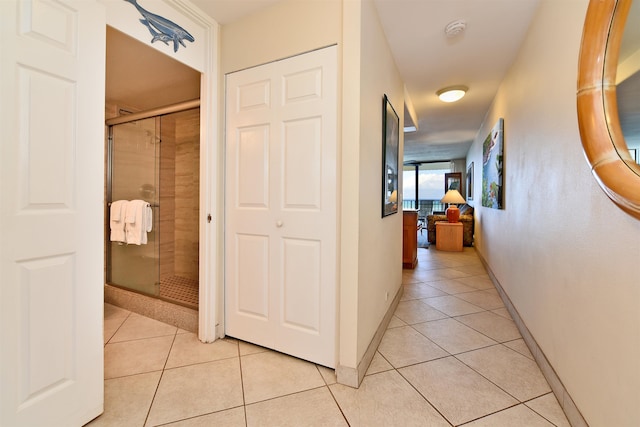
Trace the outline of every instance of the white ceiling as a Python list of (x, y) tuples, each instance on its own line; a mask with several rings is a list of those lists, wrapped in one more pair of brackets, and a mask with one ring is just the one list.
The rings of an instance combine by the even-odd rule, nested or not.
[[(481, 125), (503, 77), (514, 60), (540, 0), (373, 0), (376, 7), (399, 71), (404, 81), (417, 116), (419, 131), (405, 134), (405, 161), (434, 161), (464, 158)], [(270, 6), (280, 0), (190, 0), (222, 25), (229, 23)], [(453, 85), (469, 86), (468, 94), (459, 102), (452, 104), (441, 103), (435, 93), (438, 89)], [(126, 70), (120, 70), (118, 80), (112, 80), (111, 89), (128, 82), (133, 74), (130, 70), (141, 57), (133, 52), (125, 61)], [(444, 27), (453, 20), (466, 20), (466, 31), (452, 38), (445, 36)], [(170, 73), (164, 68), (153, 77), (152, 70), (145, 69), (147, 83), (157, 78), (158, 93), (162, 93), (162, 81), (170, 76), (175, 78), (179, 70)], [(132, 47), (111, 49), (111, 55), (119, 55)], [(119, 63), (115, 56), (112, 63)], [(109, 94), (109, 80), (106, 87)]]
[[(482, 123), (500, 83), (518, 52), (538, 4), (537, 0), (374, 0), (398, 68), (404, 80), (418, 118), (418, 133), (405, 133), (405, 161), (418, 160), (443, 160), (464, 158)], [(462, 100), (452, 104), (442, 103), (435, 94), (441, 88), (454, 85), (465, 85), (470, 89)], [(448, 23), (463, 19), (467, 24), (465, 32), (453, 37), (447, 37), (444, 30)]]
[[(216, 20), (221, 26), (235, 21), (258, 11), (273, 4), (277, 3), (281, 0), (196, 0), (191, 1), (205, 12)], [(307, 0), (299, 0), (302, 1), (309, 1)]]

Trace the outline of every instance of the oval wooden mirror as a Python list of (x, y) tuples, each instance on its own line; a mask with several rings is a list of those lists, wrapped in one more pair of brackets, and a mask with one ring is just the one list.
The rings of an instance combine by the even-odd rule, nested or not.
[(629, 150), (622, 131), (618, 111), (616, 77), (622, 39), (632, 0), (591, 0), (586, 15), (579, 60), (577, 105), (579, 127), (584, 151), (592, 169), (592, 173), (601, 187), (612, 201), (629, 214), (640, 219), (640, 167), (632, 157)]

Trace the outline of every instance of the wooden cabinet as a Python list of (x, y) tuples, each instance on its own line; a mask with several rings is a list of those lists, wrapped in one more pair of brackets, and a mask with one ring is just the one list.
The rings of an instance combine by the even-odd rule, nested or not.
[(417, 261), (417, 235), (418, 211), (403, 211), (403, 268), (411, 269), (415, 268)]
[(445, 222), (436, 222), (436, 249), (443, 251), (463, 251), (463, 224), (460, 222), (453, 223)]

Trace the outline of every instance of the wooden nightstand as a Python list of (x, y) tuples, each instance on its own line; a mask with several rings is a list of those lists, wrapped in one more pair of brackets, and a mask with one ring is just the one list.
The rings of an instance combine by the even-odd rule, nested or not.
[(436, 249), (443, 251), (463, 251), (463, 224), (460, 222), (453, 223), (445, 222), (436, 222)]
[(408, 269), (414, 269), (417, 263), (417, 233), (418, 227), (417, 223), (418, 213), (417, 211), (403, 211), (403, 268)]

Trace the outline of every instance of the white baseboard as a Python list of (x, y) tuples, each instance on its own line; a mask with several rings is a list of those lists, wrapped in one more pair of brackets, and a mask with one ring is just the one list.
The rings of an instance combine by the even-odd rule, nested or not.
[(370, 343), (362, 359), (358, 364), (357, 368), (354, 368), (338, 365), (335, 370), (338, 383), (349, 386), (354, 388), (358, 388), (364, 378), (365, 375), (391, 320), (399, 302), (404, 290), (403, 286), (401, 285)]
[(522, 337), (533, 356), (541, 371), (551, 388), (564, 413), (572, 427), (588, 427), (587, 423), (559, 378), (557, 374), (530, 332), (506, 293), (497, 279), (482, 256), (478, 253), (479, 258), (485, 267), (491, 280), (495, 286), (505, 306), (515, 323)]

